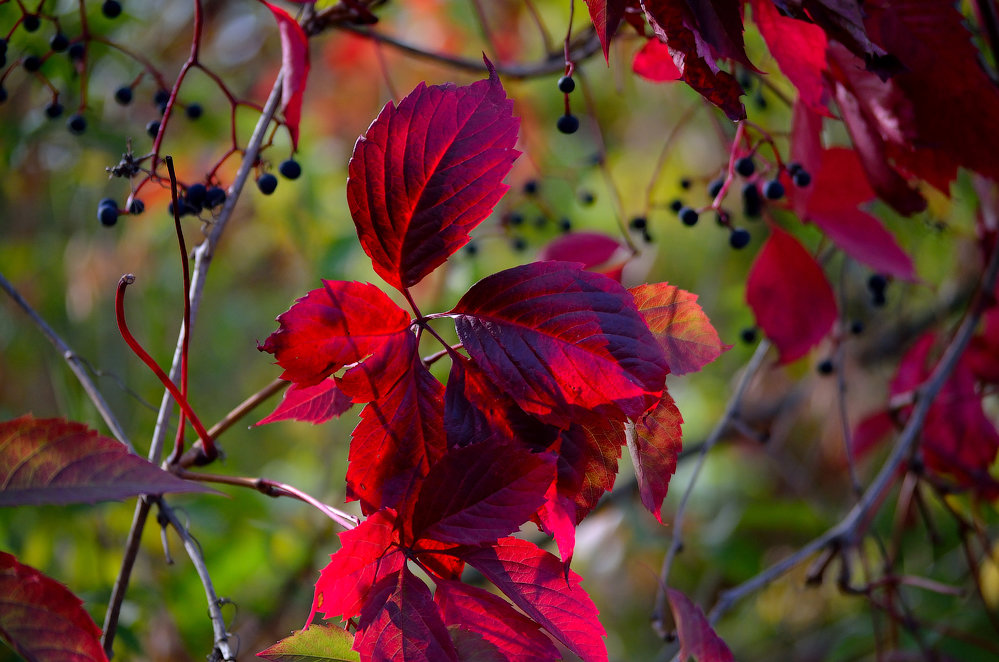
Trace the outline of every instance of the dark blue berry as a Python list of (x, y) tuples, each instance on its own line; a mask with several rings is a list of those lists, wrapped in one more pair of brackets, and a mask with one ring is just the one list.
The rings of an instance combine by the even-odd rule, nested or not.
[(117, 202), (114, 198), (106, 197), (100, 200), (98, 204), (98, 208), (108, 207), (117, 208)]
[(478, 244), (471, 240), (465, 247), (465, 251), (468, 256), (473, 257), (478, 254), (479, 250)]
[(518, 252), (523, 252), (527, 247), (527, 240), (520, 236), (514, 236), (511, 240), (511, 247), (513, 251)]
[(188, 119), (192, 120), (196, 120), (200, 118), (203, 114), (203, 109), (201, 105), (196, 103), (192, 103), (186, 107), (185, 112)]
[(45, 113), (48, 118), (53, 119), (60, 117), (64, 113), (64, 108), (62, 104), (56, 101), (55, 100), (45, 108)]
[(682, 200), (678, 199), (675, 199), (670, 202), (669, 206), (670, 210), (675, 213), (679, 213), (684, 208), (684, 204)]
[(855, 320), (851, 322), (850, 328), (850, 332), (855, 335), (863, 334), (864, 328), (864, 323), (860, 320)]
[(575, 84), (574, 79), (570, 76), (561, 76), (558, 81), (558, 89), (562, 92), (567, 94), (573, 92), (575, 88)]
[(809, 173), (803, 169), (800, 169), (794, 173), (792, 178), (794, 185), (800, 188), (806, 187), (810, 184), (812, 179), (810, 173)]
[(689, 190), (692, 184), (691, 180), (688, 178), (682, 178), (679, 183), (681, 189), (685, 190)]
[(679, 215), (683, 224), (687, 226), (693, 226), (697, 224), (699, 215), (697, 211), (689, 207), (685, 207), (680, 210)]
[(718, 196), (722, 189), (725, 181), (724, 178), (719, 178), (709, 183), (707, 191), (708, 191), (709, 196), (713, 199)]
[(827, 358), (823, 360), (817, 365), (817, 369), (820, 374), (824, 376), (830, 375), (834, 372), (835, 368), (834, 364), (832, 360)]
[(23, 18), (22, 24), (25, 30), (32, 33), (38, 30), (40, 26), (40, 17), (36, 14), (26, 14)]
[(870, 292), (875, 293), (884, 293), (888, 283), (887, 278), (881, 274), (875, 273), (870, 276), (867, 283), (867, 286)]
[(780, 200), (785, 194), (785, 189), (782, 183), (778, 180), (774, 179), (775, 180), (770, 180), (765, 183), (763, 189), (763, 194), (767, 199), (774, 200)]
[(60, 32), (52, 36), (49, 42), (50, 48), (55, 52), (64, 52), (69, 46), (69, 40), (67, 36)]
[[(187, 215), (193, 215), (197, 214), (197, 209), (190, 205), (185, 198), (182, 196), (178, 198), (179, 217), (183, 217)], [(168, 212), (172, 217), (174, 214), (174, 206), (172, 200), (168, 206)]]
[(113, 19), (118, 17), (122, 12), (122, 4), (117, 0), (105, 0), (102, 5), (101, 10), (105, 17)]
[(647, 228), (647, 219), (643, 216), (639, 216), (631, 219), (629, 223), (630, 228), (634, 230), (643, 230)]
[(884, 292), (877, 292), (872, 295), (871, 302), (873, 306), (878, 307), (883, 307), (887, 301), (886, 296)]
[(170, 91), (163, 89), (159, 89), (155, 94), (153, 98), (154, 105), (159, 106), (165, 106), (169, 102), (170, 96)]
[(256, 181), (258, 189), (265, 195), (271, 195), (276, 189), (278, 182), (277, 178), (272, 173), (265, 173), (259, 177)]
[(558, 118), (557, 125), (557, 129), (564, 134), (573, 134), (579, 129), (579, 120), (573, 114), (566, 114)]
[(207, 208), (213, 208), (224, 204), (226, 198), (226, 194), (225, 190), (219, 187), (209, 187), (206, 193), (205, 206)]
[(154, 138), (158, 135), (160, 128), (160, 120), (153, 120), (147, 123), (145, 130), (150, 137)]
[(103, 205), (98, 207), (97, 215), (101, 224), (108, 227), (115, 225), (118, 219), (119, 213), (117, 208), (112, 205)]
[(86, 51), (84, 44), (79, 42), (71, 45), (68, 50), (68, 55), (71, 60), (76, 61), (80, 61), (85, 57)]
[(115, 99), (120, 105), (129, 105), (133, 99), (133, 89), (129, 86), (121, 86), (115, 92)]
[(133, 215), (138, 215), (144, 212), (145, 206), (142, 200), (138, 199), (133, 199), (129, 206), (129, 213)]
[(7, 40), (4, 38), (0, 38), (0, 54), (6, 54), (7, 50), (8, 44)]
[(748, 177), (754, 174), (755, 170), (755, 164), (751, 156), (745, 156), (736, 160), (735, 165), (735, 171), (740, 175), (744, 177)]
[(587, 190), (580, 190), (578, 194), (578, 198), (580, 203), (584, 206), (589, 206), (595, 203), (595, 195), (591, 191)]
[(207, 189), (205, 185), (200, 183), (195, 183), (188, 187), (186, 193), (186, 198), (189, 204), (199, 210), (203, 207), (207, 196)]
[(803, 167), (800, 163), (796, 162), (789, 162), (787, 166), (788, 173), (793, 176), (794, 174), (803, 169)]
[(24, 58), (22, 65), (27, 72), (36, 72), (41, 68), (43, 60), (39, 56), (33, 55), (29, 55)]
[(763, 203), (759, 190), (755, 183), (749, 182), (744, 185), (742, 189), (743, 207), (743, 212), (745, 216), (752, 218), (757, 217), (761, 214)]
[(755, 342), (757, 338), (758, 333), (756, 327), (749, 327), (743, 329), (740, 333), (740, 338), (743, 342), (747, 344), (751, 344)]
[(526, 181), (523, 186), (523, 190), (525, 194), (530, 196), (535, 195), (538, 191), (539, 186), (537, 180), (532, 179)]
[(558, 224), (559, 230), (565, 233), (571, 232), (572, 227), (572, 223), (570, 219), (564, 217), (559, 219)]
[(280, 174), (284, 177), (290, 180), (296, 180), (301, 176), (302, 170), (301, 166), (295, 159), (287, 159), (280, 164), (278, 169)]
[(523, 215), (517, 212), (511, 212), (505, 217), (506, 223), (510, 226), (516, 227), (522, 225), (524, 221)]
[(4, 103), (8, 98), (8, 93), (6, 89), (1, 85), (0, 86), (0, 103)]
[(731, 232), (729, 238), (730, 246), (735, 249), (741, 249), (748, 245), (751, 239), (750, 233), (746, 230), (742, 228), (734, 228)]
[(86, 119), (81, 114), (77, 113), (72, 115), (67, 122), (67, 126), (70, 132), (77, 135), (84, 133), (87, 125)]

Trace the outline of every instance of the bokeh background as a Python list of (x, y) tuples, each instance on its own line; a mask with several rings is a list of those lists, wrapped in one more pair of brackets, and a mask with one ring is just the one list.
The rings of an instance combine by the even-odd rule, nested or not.
[[(631, 74), (631, 58), (644, 40), (625, 27), (605, 63), (600, 53), (578, 63), (571, 110), (582, 120), (578, 134), (563, 135), (554, 128), (565, 102), (555, 86), (559, 73), (503, 82), (521, 120), (520, 157), (507, 181), (513, 188), (473, 236), (477, 251), (457, 254), (415, 292), (422, 310), (447, 311), (475, 279), (528, 260), (564, 231), (599, 231), (619, 238), (631, 217), (647, 216), (651, 241), (632, 235), (642, 251), (625, 272), (626, 285), (664, 280), (694, 292), (731, 350), (699, 373), (668, 382), (685, 420), (684, 444), (694, 448), (716, 423), (755, 344), (740, 339), (754, 321), (743, 299), (746, 273), (767, 232), (762, 223), (743, 218), (733, 197), (734, 221), (754, 234), (749, 247), (737, 252), (709, 215), (688, 229), (668, 207), (677, 198), (694, 207), (708, 203), (707, 185), (727, 162), (733, 126), (681, 84), (652, 84)], [(117, 105), (113, 92), (143, 71), (140, 63), (122, 51), (93, 42), (87, 64), (87, 97), (81, 100), (81, 78), (64, 52), (47, 57), (41, 69), (68, 110), (60, 119), (46, 118), (50, 88), (17, 65), (17, 57), (46, 53), (54, 25), (45, 19), (39, 32), (13, 31), (2, 76), (9, 97), (0, 107), (0, 271), (93, 369), (94, 377), (138, 449), (146, 451), (162, 389), (152, 374), (129, 352), (114, 326), (113, 300), (116, 281), (126, 271), (137, 275), (126, 302), (131, 329), (162, 366), (170, 362), (182, 313), (181, 273), (166, 189), (144, 188), (145, 213), (102, 228), (95, 215), (100, 198), (127, 199), (129, 182), (105, 173), (129, 149), (144, 155), (153, 144), (144, 127), (159, 116), (149, 75), (136, 86), (133, 104)], [(345, 200), (346, 167), (353, 144), (387, 101), (399, 99), (420, 81), (466, 83), (481, 77), (341, 30), (313, 39), (299, 153), (304, 175), (267, 197), (248, 186), (213, 264), (191, 342), (191, 402), (208, 425), (281, 373), (256, 347), (276, 328), (275, 317), (324, 278), (379, 282), (357, 242)], [(820, 376), (814, 367), (834, 350), (829, 343), (791, 366), (765, 365), (742, 406), (743, 430), (730, 432), (712, 453), (692, 497), (673, 583), (702, 605), (835, 524), (851, 503), (837, 403), (837, 378)], [(886, 308), (873, 308), (864, 287), (869, 271), (823, 245), (817, 232), (776, 208), (775, 219), (823, 256), (844, 312), (844, 328), (859, 319), (863, 334), (844, 333), (846, 405), (852, 423), (884, 403), (892, 366), (908, 341), (929, 324), (953, 324), (977, 269), (972, 248), (977, 198), (963, 175), (948, 198), (930, 190), (930, 211), (904, 220), (877, 205), (875, 210), (915, 260), (921, 282), (891, 284)], [(227, 497), (178, 496), (171, 499), (201, 544), (244, 659), (305, 624), (318, 571), (338, 546), (335, 526), (303, 504), (224, 486)], [(616, 489), (580, 528), (574, 565), (601, 612), (612, 660), (669, 660), (677, 647), (659, 640), (649, 624), (660, 565), (670, 540), (672, 517), (694, 462), (682, 459), (660, 525), (641, 507), (625, 449)], [(740, 660), (874, 660), (878, 640), (919, 652), (919, 645), (861, 598), (839, 593), (832, 568), (821, 587), (805, 587), (803, 567), (739, 604), (717, 628)], [(0, 548), (68, 585), (101, 624), (133, 512), (132, 502), (0, 510)], [(536, 0), (537, 20), (522, 2), (480, 3), (488, 29), (483, 30), (474, 3), (409, 0), (379, 7), (379, 30), (430, 51), (505, 63), (538, 63), (566, 37), (569, 2)], [(163, 537), (155, 523), (148, 527), (122, 615), (116, 659), (201, 660), (211, 649), (211, 631), (200, 583), (174, 534)], [(286, 481), (334, 505), (342, 504), (347, 447), (357, 411), (322, 426), (291, 422), (252, 426), (277, 404), (275, 398), (221, 437), (226, 458), (214, 471)], [(6, 297), (0, 303), (0, 420), (28, 413), (83, 421), (107, 431), (65, 363), (24, 314)], [(207, 0), (202, 60), (241, 98), (262, 104), (281, 65), (280, 41), (273, 18), (263, 5), (249, 0)], [(92, 32), (148, 58), (171, 83), (191, 46), (192, 2), (126, 0), (121, 18), (105, 19), (97, 2), (85, 3)], [(206, 112), (194, 122), (179, 114), (169, 125), (162, 153), (174, 155), (182, 181), (196, 182), (226, 150), (231, 123), (226, 100), (209, 78), (195, 71), (180, 91), (181, 102), (201, 104)], [(933, 542), (924, 520), (893, 522), (888, 507), (878, 529), (903, 551), (898, 568), (966, 588), (970, 571), (954, 524), (930, 501), (927, 518), (942, 525)], [(744, 76), (750, 120), (771, 132), (786, 156), (792, 94), (748, 22), (749, 55), (766, 76)], [(953, 596), (913, 588), (905, 605), (918, 619), (994, 641), (980, 597), (965, 590)], [(979, 647), (925, 627), (922, 635), (959, 660), (989, 659)], [(57, 0), (42, 3), (71, 38), (81, 31), (76, 2)], [(989, 556), (976, 559), (987, 602), (999, 603), (999, 572)], [(292, 152), (286, 131), (278, 130), (263, 156), (271, 172)], [(88, 129), (79, 137), (66, 130), (66, 116), (85, 101)], [(1, 2), (0, 35), (7, 34), (22, 13), (15, 2)], [(211, 216), (183, 220), (189, 247), (198, 242)], [(244, 144), (257, 117), (254, 110), (240, 109), (235, 130)], [(589, 26), (585, 5), (576, 1), (573, 32), (583, 35)], [(859, 467), (867, 478), (877, 469), (877, 452)], [(994, 527), (996, 513), (986, 506), (977, 515)], [(235, 159), (219, 172), (228, 185)], [(829, 140), (846, 142), (833, 126)]]

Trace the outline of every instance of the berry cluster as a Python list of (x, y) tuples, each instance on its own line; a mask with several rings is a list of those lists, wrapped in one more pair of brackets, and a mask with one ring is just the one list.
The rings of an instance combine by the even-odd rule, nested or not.
[(569, 102), (569, 94), (575, 90), (576, 85), (570, 71), (558, 79), (557, 86), (559, 91), (565, 95), (565, 111), (563, 115), (558, 118), (556, 125), (558, 130), (564, 134), (573, 134), (579, 129), (579, 119), (571, 113)]

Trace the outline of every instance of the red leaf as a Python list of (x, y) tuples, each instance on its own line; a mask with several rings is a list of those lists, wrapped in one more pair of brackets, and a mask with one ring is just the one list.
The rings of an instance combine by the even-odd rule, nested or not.
[(778, 349), (781, 363), (788, 363), (802, 356), (828, 333), (837, 317), (837, 308), (833, 292), (821, 268), (795, 238), (774, 226), (772, 232), (754, 261), (747, 279), (746, 297), (759, 325)]
[(968, 364), (971, 368), (977, 379), (989, 383), (999, 383), (999, 306), (994, 306), (985, 312), (983, 316), (983, 327), (981, 333), (973, 337), (967, 353)]
[(380, 662), (457, 662), (458, 658), (444, 622), (427, 586), (404, 566), (399, 573), (383, 578), (373, 589), (361, 615), (354, 647), (361, 655), (362, 660), (376, 660)]
[(863, 15), (869, 8), (869, 3), (865, 3), (862, 9), (859, 0), (810, 0), (806, 2), (781, 2), (781, 8), (791, 12), (796, 18), (813, 22), (820, 26), (828, 36), (844, 45), (865, 63), (867, 69), (877, 74), (883, 81), (900, 71), (902, 67), (895, 56), (891, 55), (869, 38), (864, 25)]
[(681, 0), (644, 0), (642, 4), (649, 22), (657, 36), (665, 42), (684, 81), (705, 98), (722, 109), (730, 120), (738, 121), (746, 118), (745, 108), (739, 99), (743, 92), (736, 79), (727, 72), (718, 70), (715, 66), (704, 59), (698, 46), (698, 37), (685, 23), (687, 7)]
[(351, 398), (338, 388), (334, 379), (326, 379), (313, 386), (302, 386), (293, 383), (284, 394), (282, 401), (271, 414), (257, 423), (259, 425), (285, 420), (295, 420), (319, 424), (338, 417), (348, 410), (352, 404)]
[(458, 580), (465, 566), (464, 561), (457, 555), (460, 551), (460, 546), (431, 539), (423, 538), (415, 542), (411, 547), (417, 555), (417, 559), (431, 571), (431, 577)]
[(369, 513), (387, 506), (404, 511), (411, 505), (420, 481), (445, 452), (446, 442), (443, 431), (443, 386), (427, 370), (420, 359), (415, 335), (406, 332), (388, 345), (385, 352), (399, 369), (391, 374), (396, 381), (386, 380), (381, 396), (362, 409), (360, 422), (353, 432), (348, 456), (347, 489), (350, 498), (360, 500), (364, 512)]
[(609, 61), (609, 47), (611, 39), (616, 31), (624, 15), (628, 0), (586, 0), (591, 19), (605, 55), (605, 60)]
[(439, 606), (446, 624), (459, 626), (463, 629), (480, 634), (485, 640), (495, 645), (504, 655), (503, 659), (527, 662), (547, 662), (561, 659), (558, 651), (549, 639), (539, 631), (539, 625), (513, 609), (506, 601), (484, 590), (455, 581), (435, 580), (437, 587), (434, 597)]
[(559, 262), (539, 262), (509, 269), (490, 276), (473, 285), (450, 313), (455, 317), (458, 335), (474, 362), (525, 410), (546, 422), (566, 428), (572, 421), (572, 407), (579, 407), (614, 417), (636, 417), (656, 402), (661, 393), (668, 370), (660, 348), (635, 308), (631, 296), (616, 282), (604, 276), (581, 270), (578, 265)]
[(595, 506), (604, 493), (612, 489), (615, 481), (622, 446), (625, 442), (624, 425), (619, 422), (594, 418), (581, 425), (574, 425), (562, 433), (559, 455), (558, 470), (560, 492), (574, 500), (576, 508), (575, 523), (579, 523)]
[(659, 405), (636, 422), (634, 435), (629, 437), (628, 442), (643, 505), (662, 523), (661, 513), (662, 505), (667, 493), (671, 476), (675, 473), (678, 455), (682, 448), (682, 436), (681, 425), (684, 420), (669, 393), (665, 393)]
[(697, 371), (714, 360), (730, 347), (722, 344), (716, 331), (701, 308), (696, 302), (696, 295), (665, 283), (640, 285), (629, 290), (640, 313), (664, 351), (671, 374), (681, 375)]
[(827, 38), (825, 32), (816, 25), (780, 14), (771, 0), (752, 0), (753, 19), (781, 71), (799, 91), (799, 101), (817, 114), (831, 116), (828, 107), (829, 92), (823, 77), (827, 69), (826, 56)]
[(886, 411), (879, 411), (861, 420), (854, 429), (851, 439), (853, 454), (860, 459), (874, 448), (896, 428), (896, 424), (890, 412)]
[(262, 0), (273, 14), (278, 24), (282, 48), (282, 109), (292, 140), (293, 148), (297, 150), (302, 103), (308, 75), (310, 70), (308, 38), (304, 31), (295, 19), (282, 9)]
[(386, 343), (390, 337), (406, 332), (410, 324), (410, 317), (383, 292), (373, 285), (354, 282), (323, 280), (324, 287), (310, 292), (277, 318), (281, 326), (258, 349), (275, 355), (278, 364), (285, 369), (282, 378), (306, 386), (314, 385), (349, 364), (360, 361)]
[(323, 613), (325, 618), (342, 617), (351, 618), (360, 613), (372, 586), (381, 579), (399, 571), (405, 564), (405, 557), (396, 546), (399, 541), (394, 510), (386, 509), (372, 514), (353, 529), (340, 533), (341, 549), (331, 555), (330, 562), (321, 572), (316, 585), (313, 606), (307, 624), (311, 623), (316, 613)]
[(712, 59), (725, 59), (734, 60), (752, 70), (756, 70), (746, 55), (743, 37), (742, 4), (741, 0), (685, 0), (687, 7), (687, 26), (696, 33), (696, 38), (707, 45)]
[(592, 232), (573, 232), (557, 238), (544, 247), (537, 258), (541, 261), (557, 261), (580, 262), (587, 270), (603, 274), (619, 282), (625, 265), (632, 256), (632, 251), (620, 242), (604, 234)]
[(605, 632), (599, 622), (597, 609), (580, 585), (581, 577), (570, 570), (565, 569), (559, 559), (529, 542), (513, 538), (502, 538), (494, 546), (470, 550), (465, 556), (466, 562), (478, 570), (504, 593), (520, 609), (586, 662), (608, 660), (604, 640)]
[(100, 435), (83, 424), (62, 419), (37, 419), (27, 415), (0, 424), (0, 506), (84, 503), (92, 503), (103, 500), (118, 500), (142, 494), (159, 494), (175, 492), (216, 492), (201, 484), (181, 479), (130, 452), (121, 443)]
[(528, 415), (505, 393), (499, 390), (493, 382), (475, 363), (460, 354), (458, 358), (453, 360), (445, 394), (444, 426), (447, 434), (448, 446), (452, 448), (492, 440), (499, 442), (520, 442), (537, 452), (546, 449), (558, 438), (559, 431), (557, 427), (547, 425)]
[(813, 181), (804, 194), (804, 202), (799, 202), (800, 189), (792, 189), (792, 195), (803, 219), (813, 222), (844, 252), (878, 272), (909, 280), (916, 280), (912, 261), (878, 219), (855, 207), (874, 198), (874, 193), (866, 179), (856, 152), (843, 148), (832, 148), (821, 152), (821, 161), (817, 171), (813, 174)]
[(67, 662), (107, 661), (100, 642), (101, 631), (83, 608), (81, 600), (60, 583), (29, 566), (21, 564), (14, 556), (0, 551), (0, 638), (26, 659), (35, 662)]
[(491, 78), (461, 87), (451, 84), (427, 87), (423, 82), (397, 106), (389, 102), (356, 145), (348, 168), (347, 199), (362, 246), (372, 260), (376, 272), (398, 290), (414, 285), (469, 241), (469, 231), (486, 218), (509, 187), (501, 183), (519, 152), (513, 149), (520, 121), (512, 117), (512, 105), (487, 59)]
[(695, 658), (699, 662), (734, 662), (734, 657), (724, 642), (713, 630), (699, 607), (695, 605), (680, 591), (668, 588), (667, 593), (672, 613), (676, 624), (681, 647), (679, 654), (680, 662)]
[(570, 564), (574, 551), (577, 510), (576, 505), (570, 497), (564, 495), (559, 492), (559, 481), (556, 479), (551, 481), (549, 488), (546, 492), (544, 502), (537, 512), (537, 518), (542, 529), (554, 538), (561, 558), (565, 568)]
[(413, 520), (414, 538), (431, 538), (439, 541), (473, 545), (492, 542), (518, 530), (542, 504), (547, 486), (552, 482), (555, 473), (554, 459), (551, 455), (531, 453), (519, 446), (486, 442), (452, 450), (430, 469), (417, 500)]
[(635, 55), (632, 66), (634, 73), (652, 82), (667, 82), (681, 79), (682, 73), (677, 67), (667, 46), (657, 38), (651, 38), (646, 43)]

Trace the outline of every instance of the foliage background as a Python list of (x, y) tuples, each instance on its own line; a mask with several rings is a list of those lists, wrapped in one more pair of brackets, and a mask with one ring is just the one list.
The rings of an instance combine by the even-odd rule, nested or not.
[[(748, 249), (735, 252), (710, 217), (687, 229), (667, 207), (674, 198), (704, 205), (707, 184), (727, 161), (731, 125), (683, 85), (655, 85), (630, 75), (630, 58), (641, 42), (627, 37), (615, 41), (608, 67), (599, 54), (580, 64), (572, 110), (583, 119), (580, 132), (568, 137), (554, 130), (563, 102), (553, 75), (504, 83), (522, 121), (521, 156), (508, 180), (514, 187), (476, 234), (478, 255), (461, 254), (416, 294), (424, 309), (448, 310), (470, 283), (486, 274), (530, 259), (570, 218), (573, 228), (617, 233), (620, 220), (647, 213), (654, 242), (645, 248), (633, 281), (667, 281), (700, 295), (700, 303), (732, 350), (700, 372), (669, 384), (685, 419), (685, 446), (696, 445), (719, 419), (738, 372), (754, 350), (738, 337), (754, 321), (743, 299), (745, 276), (765, 233), (761, 225), (738, 221), (755, 235)], [(127, 303), (131, 328), (163, 366), (170, 361), (182, 311), (176, 240), (166, 208), (168, 191), (143, 196), (147, 212), (104, 229), (95, 218), (98, 199), (127, 197), (125, 182), (105, 176), (130, 141), (138, 154), (152, 145), (143, 126), (157, 116), (149, 80), (137, 87), (135, 103), (123, 108), (113, 101), (113, 90), (135, 77), (139, 67), (120, 53), (94, 48), (86, 134), (77, 138), (43, 114), (47, 91), (18, 69), (4, 81), (11, 97), (0, 109), (0, 269), (65, 339), (100, 372), (99, 384), (137, 446), (144, 451), (161, 393), (157, 380), (127, 351), (113, 323), (113, 289), (121, 273), (137, 274)], [(254, 346), (275, 328), (274, 317), (322, 278), (378, 281), (356, 240), (343, 193), (352, 143), (397, 91), (396, 101), (420, 81), (465, 83), (480, 76), (407, 56), (349, 33), (335, 32), (314, 41), (299, 155), (305, 173), (297, 183), (283, 180), (270, 198), (248, 189), (220, 248), (191, 341), (191, 401), (208, 424), (280, 374)], [(684, 550), (672, 575), (679, 588), (704, 605), (720, 588), (742, 581), (838, 521), (850, 499), (836, 399), (839, 378), (819, 376), (813, 367), (834, 349), (826, 345), (788, 368), (766, 367), (748, 394), (742, 414), (750, 429), (731, 433), (711, 455), (690, 505)], [(231, 497), (175, 496), (205, 552), (217, 589), (235, 605), (228, 608), (245, 658), (305, 623), (315, 577), (337, 545), (334, 527), (302, 504), (226, 488)], [(864, 291), (868, 270), (834, 253), (825, 263), (848, 318), (865, 322), (862, 335), (844, 334), (846, 405), (852, 422), (884, 401), (893, 363), (907, 342), (929, 323), (948, 322), (971, 289), (974, 192), (962, 176), (948, 200), (930, 190), (930, 210), (909, 220), (875, 209), (916, 262), (921, 283), (891, 285), (887, 308), (871, 308)], [(580, 528), (574, 566), (600, 610), (612, 660), (668, 659), (674, 649), (660, 642), (648, 624), (658, 571), (671, 534), (641, 507), (625, 460), (615, 493)], [(893, 626), (861, 598), (841, 595), (830, 578), (820, 587), (803, 586), (803, 569), (746, 600), (718, 628), (739, 659), (863, 660)], [(0, 509), (0, 548), (71, 586), (100, 624), (132, 514), (131, 503), (89, 507)], [(175, 538), (167, 536), (176, 564), (167, 566), (158, 528), (149, 526), (122, 618), (118, 659), (200, 660), (210, 647), (211, 631), (199, 582)], [(222, 437), (226, 473), (281, 479), (336, 505), (342, 501), (347, 444), (357, 412), (319, 428), (295, 422), (246, 427), (269, 412), (267, 405)], [(537, 29), (520, 3), (487, 3), (494, 44), (484, 40), (471, 3), (417, 0), (386, 5), (379, 29), (426, 48), (476, 59), (484, 51), (498, 62), (537, 62), (545, 51)], [(0, 420), (29, 412), (103, 425), (63, 361), (10, 302), (0, 305)], [(206, 60), (240, 96), (262, 102), (281, 62), (277, 32), (265, 7), (245, 0), (207, 1)], [(146, 53), (170, 79), (188, 53), (191, 3), (127, 0), (123, 17), (112, 22), (91, 11), (95, 31)], [(177, 116), (168, 130), (164, 153), (174, 154), (182, 179), (194, 180), (219, 157), (229, 127), (223, 99), (204, 76), (194, 75), (182, 90), (181, 100), (200, 102), (208, 111), (197, 123)], [(924, 522), (915, 521), (895, 540), (906, 553), (901, 565), (945, 583), (963, 584), (968, 570), (954, 530), (939, 531), (943, 541), (931, 545)], [(770, 128), (785, 150), (790, 110), (780, 97), (791, 92), (750, 26), (746, 45), (767, 83), (753, 80), (747, 104), (752, 122)], [(994, 635), (978, 597), (911, 590), (908, 605), (921, 619), (987, 638)], [(72, 109), (80, 90), (64, 53), (44, 65)], [(568, 22), (567, 3), (553, 0), (536, 4), (557, 45)], [(687, 481), (691, 463), (682, 461), (662, 517), (667, 524)], [(957, 660), (983, 659), (981, 650), (951, 638), (941, 647)], [(993, 563), (982, 568), (987, 601), (999, 604), (999, 571)], [(787, 215), (778, 217), (813, 249), (820, 235)], [(291, 151), (281, 131), (264, 157), (275, 167)], [(0, 4), (0, 33), (6, 33), (20, 12), (10, 2)], [(43, 50), (52, 26), (16, 44)], [(572, 29), (587, 30), (586, 8), (578, 2)], [(240, 112), (239, 131), (246, 139), (256, 114)], [(524, 215), (525, 225), (513, 229), (501, 220), (510, 211)], [(188, 245), (196, 243), (203, 229), (187, 218)], [(529, 178), (541, 185), (536, 200), (521, 192)], [(528, 239), (525, 252), (512, 249), (512, 234)], [(668, 142), (665, 165), (656, 177), (656, 162)], [(582, 205), (579, 192), (593, 192), (595, 204)], [(56, 11), (72, 18), (72, 2)], [(878, 523), (890, 539), (893, 522)], [(980, 515), (996, 527), (994, 511)]]

